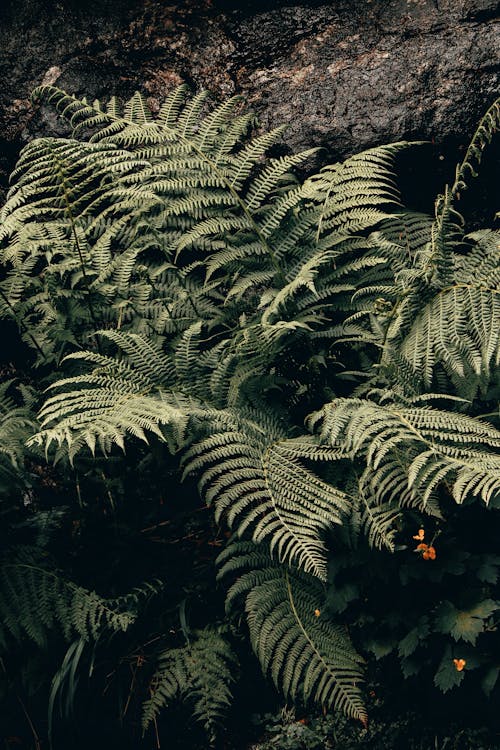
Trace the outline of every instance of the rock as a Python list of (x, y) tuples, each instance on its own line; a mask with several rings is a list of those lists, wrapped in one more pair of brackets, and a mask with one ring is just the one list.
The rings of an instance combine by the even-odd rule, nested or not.
[(0, 148), (6, 170), (21, 142), (35, 135), (58, 132), (57, 119), (34, 109), (29, 101), (29, 90), (43, 82), (52, 82), (73, 93), (102, 97), (142, 90), (155, 108), (169, 89), (181, 81), (210, 89), (218, 99), (239, 92), (258, 113), (263, 128), (289, 122), (286, 141), (293, 150), (314, 145), (325, 146), (333, 159), (379, 143), (403, 139), (431, 139), (438, 143), (466, 141), (485, 108), (500, 94), (500, 3), (493, 0), (322, 0), (247, 0), (172, 0), (170, 5), (161, 0), (90, 0), (83, 9), (75, 0), (8, 0), (0, 12), (0, 69), (3, 85), (0, 95)]

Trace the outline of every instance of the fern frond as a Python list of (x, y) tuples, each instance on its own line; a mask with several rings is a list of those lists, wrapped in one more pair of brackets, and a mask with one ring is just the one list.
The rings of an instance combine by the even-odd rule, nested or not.
[(418, 267), (422, 261), (422, 256), (431, 239), (433, 220), (430, 215), (405, 210), (397, 213), (382, 221), (378, 229), (370, 236), (378, 247), (378, 252), (384, 255), (389, 261), (394, 272), (398, 273), (412, 267)]
[(337, 399), (309, 418), (310, 427), (320, 425), (320, 440), (341, 450), (352, 459), (362, 456), (367, 467), (371, 492), (378, 501), (399, 497), (402, 503), (425, 505), (439, 485), (446, 484), (456, 502), (461, 504), (469, 495), (481, 497), (485, 503), (495, 500), (500, 491), (500, 459), (498, 455), (500, 444), (500, 432), (488, 423), (460, 414), (429, 408), (392, 405), (387, 406), (357, 399)]
[[(359, 503), (358, 507), (361, 528), (371, 548), (381, 549), (385, 548), (391, 551), (395, 550), (394, 538), (397, 531), (396, 525), (401, 516), (401, 508), (398, 500), (391, 500), (381, 504), (374, 502), (374, 493), (370, 491), (369, 482), (364, 475), (359, 479), (356, 493)], [(382, 489), (378, 494), (383, 497), (386, 493)]]
[(86, 445), (93, 454), (97, 446), (107, 456), (114, 444), (125, 450), (125, 436), (130, 435), (147, 442), (147, 433), (153, 434), (163, 441), (169, 441), (173, 451), (183, 442), (190, 414), (196, 410), (195, 403), (182, 395), (163, 390), (145, 374), (152, 362), (147, 362), (142, 373), (123, 361), (87, 352), (69, 355), (68, 359), (80, 360), (97, 367), (89, 374), (78, 375), (58, 381), (52, 388), (57, 393), (47, 399), (39, 415), (42, 430), (31, 439), (32, 444), (45, 445), (47, 449), (54, 443), (68, 453), (70, 460)]
[(424, 270), (429, 281), (438, 288), (442, 289), (453, 281), (454, 255), (463, 239), (464, 219), (453, 206), (453, 198), (450, 189), (446, 186), (445, 193), (436, 199), (435, 210), (435, 219), (431, 232), (431, 240), (428, 250), (428, 256), (424, 263)]
[(285, 129), (283, 126), (274, 129), (268, 133), (255, 137), (251, 142), (247, 144), (235, 155), (233, 172), (231, 176), (231, 184), (234, 189), (240, 191), (255, 165), (283, 134)]
[(36, 428), (36, 421), (31, 410), (32, 406), (29, 391), (18, 387), (17, 402), (14, 396), (15, 391), (13, 385), (15, 381), (11, 379), (0, 384), (0, 453), (1, 459), (6, 459), (0, 461), (1, 470), (9, 471), (9, 467), (16, 469), (21, 468), (25, 455), (25, 442)]
[(401, 353), (422, 377), (427, 388), (431, 386), (436, 363), (441, 364), (453, 380), (460, 394), (473, 396), (478, 382), (486, 388), (500, 362), (500, 330), (498, 324), (500, 317), (500, 290), (473, 283), (464, 284), (456, 283), (437, 294), (415, 319), (411, 328), (401, 345)]
[(271, 676), (276, 686), (290, 699), (312, 700), (326, 708), (335, 708), (365, 723), (368, 719), (359, 688), (362, 681), (362, 660), (354, 651), (344, 629), (332, 623), (321, 611), (324, 594), (323, 588), (315, 579), (269, 563), (259, 549), (249, 543), (232, 543), (219, 558), (220, 568), (219, 579), (238, 572), (239, 578), (228, 591), (227, 607), (230, 612), (240, 597), (244, 599), (252, 646), (265, 673)]
[[(272, 425), (272, 432), (235, 415), (217, 429), (215, 424), (211, 426), (209, 436), (191, 446), (183, 457), (184, 473), (197, 473), (200, 477), (199, 486), (209, 504), (214, 504), (216, 520), (223, 520), (240, 535), (249, 533), (256, 543), (266, 543), (271, 551), (280, 561), (295, 565), (326, 581), (326, 547), (321, 537), (332, 524), (341, 522), (341, 514), (348, 510), (349, 504), (347, 497), (339, 490), (323, 481), (302, 463), (297, 442), (286, 440), (278, 428)], [(309, 443), (304, 456), (308, 459), (315, 455), (318, 460), (324, 458), (325, 452)]]
[(483, 153), (485, 148), (491, 141), (494, 135), (500, 129), (500, 98), (494, 101), (481, 119), (476, 131), (469, 144), (463, 161), (457, 166), (455, 180), (451, 190), (451, 194), (455, 200), (460, 200), (460, 192), (467, 188), (468, 179), (478, 176), (477, 170), (481, 163)]
[(354, 233), (373, 227), (386, 217), (387, 211), (400, 205), (400, 198), (395, 179), (394, 158), (402, 149), (407, 147), (408, 143), (398, 143), (368, 150), (349, 158), (345, 162), (326, 167), (317, 175), (312, 176), (304, 183), (303, 194), (306, 199), (311, 200), (320, 207), (317, 234), (317, 238), (333, 233)]
[(203, 724), (211, 745), (215, 742), (218, 730), (231, 705), (232, 699), (231, 687), (235, 680), (238, 661), (226, 637), (214, 628), (206, 628), (193, 633), (192, 639), (185, 647), (164, 651), (158, 658), (158, 668), (150, 684), (151, 697), (144, 703), (142, 723), (144, 732), (156, 718), (161, 709), (178, 698), (189, 701), (193, 706), (193, 712), (196, 719)]
[(69, 581), (58, 572), (44, 567), (29, 554), (16, 554), (13, 559), (11, 553), (8, 559), (3, 559), (0, 566), (0, 648), (6, 649), (11, 638), (21, 643), (28, 638), (41, 647), (46, 646), (48, 632), (58, 628), (68, 640), (76, 636), (85, 640), (94, 639), (105, 629), (125, 631), (135, 619), (134, 613), (126, 609), (120, 601), (108, 602), (94, 592), (89, 591)]

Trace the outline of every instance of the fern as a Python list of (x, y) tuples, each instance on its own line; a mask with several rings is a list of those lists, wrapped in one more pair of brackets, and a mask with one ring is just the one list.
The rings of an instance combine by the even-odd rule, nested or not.
[(357, 484), (355, 496), (358, 502), (354, 507), (352, 517), (353, 522), (352, 526), (356, 529), (356, 512), (359, 516), (359, 525), (370, 547), (376, 549), (386, 549), (395, 552), (395, 538), (397, 531), (397, 526), (402, 516), (400, 503), (395, 498), (381, 503), (377, 495), (369, 485), (367, 472)]
[[(233, 244), (240, 258), (262, 253), (271, 259), (275, 271), (279, 271), (273, 246), (273, 232), (265, 220), (275, 208), (269, 198), (289, 167), (307, 155), (276, 160), (245, 186), (241, 184), (279, 134), (258, 139), (240, 152), (232, 153), (248, 127), (248, 115), (234, 118), (236, 99), (203, 117), (201, 113), (206, 94), (181, 107), (183, 92), (174, 93), (166, 115), (153, 122), (144, 101), (136, 95), (120, 114), (115, 103), (104, 112), (99, 103), (91, 106), (50, 87), (34, 94), (54, 103), (75, 128), (88, 132), (95, 128), (93, 142), (45, 139), (28, 144), (13, 175), (14, 183), (0, 217), (0, 243), (5, 242), (3, 260), (11, 269), (3, 285), (4, 314), (23, 322), (31, 346), (34, 342), (43, 362), (59, 357), (69, 343), (78, 345), (90, 327), (94, 332), (110, 320), (122, 327), (128, 317), (139, 331), (142, 319), (155, 321), (153, 297), (160, 301), (157, 270), (186, 247), (204, 252), (212, 245)], [(187, 288), (200, 280), (169, 274), (175, 284), (164, 304), (178, 299)], [(191, 299), (194, 311), (202, 311), (205, 303)], [(294, 200), (288, 201), (286, 210), (292, 212)], [(214, 272), (220, 265), (214, 258)]]
[(211, 745), (215, 742), (218, 733), (232, 701), (231, 686), (236, 678), (237, 659), (227, 639), (223, 633), (211, 628), (206, 628), (192, 634), (193, 638), (186, 646), (165, 651), (159, 655), (157, 670), (152, 679), (150, 687), (151, 697), (144, 703), (142, 723), (145, 732), (163, 707), (170, 704), (177, 698), (188, 701), (192, 704), (194, 718), (203, 724)]
[(469, 144), (463, 161), (457, 166), (455, 178), (451, 191), (454, 199), (459, 200), (461, 191), (467, 188), (468, 179), (478, 176), (477, 171), (480, 165), (485, 147), (490, 143), (494, 135), (500, 129), (500, 100), (497, 98), (487, 110), (481, 119), (476, 131)]
[(485, 503), (498, 501), (500, 489), (500, 460), (497, 452), (500, 445), (500, 432), (488, 423), (463, 415), (430, 408), (400, 405), (383, 405), (356, 399), (337, 399), (309, 419), (311, 428), (319, 423), (321, 441), (341, 450), (353, 460), (360, 456), (366, 461), (365, 484), (375, 498), (399, 499), (400, 504), (419, 505), (424, 507), (439, 484), (447, 484), (457, 504), (464, 502), (469, 495), (480, 496)]
[[(408, 514), (442, 520), (445, 503), (498, 505), (500, 492), (499, 433), (492, 423), (478, 417), (477, 400), (492, 401), (499, 374), (498, 232), (489, 229), (469, 234), (456, 205), (498, 124), (498, 103), (487, 112), (452, 183), (436, 200), (434, 217), (402, 207), (396, 172), (397, 158), (407, 143), (378, 147), (326, 168), (301, 183), (292, 171), (314, 152), (266, 158), (282, 131), (249, 137), (253, 116), (242, 112), (239, 97), (211, 108), (206, 91), (191, 96), (184, 86), (172, 91), (156, 117), (138, 93), (122, 107), (116, 101), (87, 103), (53, 87), (41, 87), (33, 96), (55, 107), (73, 130), (72, 138), (35, 140), (23, 150), (0, 221), (0, 251), (7, 273), (0, 285), (0, 312), (15, 319), (39, 363), (58, 367), (47, 376), (48, 394), (39, 414), (41, 428), (28, 444), (78, 466), (88, 452), (109, 455), (138, 438), (144, 445), (165, 443), (187, 475), (193, 475), (215, 518), (237, 536), (221, 554), (221, 581), (233, 576), (227, 599), (228, 612), (245, 608), (252, 646), (264, 670), (287, 697), (339, 709), (367, 724), (361, 692), (362, 665), (341, 622), (330, 618), (323, 607), (329, 562), (348, 536), (366, 540), (373, 553), (398, 550), (397, 536)], [(234, 658), (224, 634), (207, 627), (185, 646), (162, 653), (144, 712), (144, 728), (176, 697), (189, 699), (212, 740), (229, 704)], [(44, 607), (36, 637), (57, 622), (76, 639), (94, 637), (100, 627), (125, 627), (125, 604), (111, 606), (56, 577), (47, 594), (66, 604), (50, 618)], [(87, 624), (67, 619), (75, 595)], [(27, 576), (26, 623), (30, 621), (34, 588)], [(6, 450), (13, 461), (23, 449), (16, 445)]]
[(161, 440), (169, 441), (173, 451), (182, 445), (191, 411), (197, 412), (196, 404), (182, 395), (163, 390), (157, 378), (163, 376), (167, 378), (173, 371), (173, 364), (146, 341), (133, 334), (126, 335), (108, 332), (105, 337), (120, 342), (129, 355), (131, 364), (95, 353), (75, 353), (67, 357), (72, 360), (83, 360), (96, 368), (89, 374), (77, 375), (58, 382), (51, 388), (59, 391), (47, 400), (40, 414), (42, 430), (30, 440), (31, 444), (44, 444), (49, 448), (53, 442), (62, 447), (71, 459), (86, 445), (94, 454), (97, 444), (102, 453), (109, 454), (114, 444), (125, 450), (125, 435), (131, 435), (147, 442), (147, 433), (154, 434)]
[(49, 633), (59, 627), (67, 641), (76, 636), (85, 640), (94, 639), (104, 630), (125, 631), (135, 619), (135, 615), (118, 601), (107, 601), (98, 595), (71, 582), (58, 572), (43, 566), (29, 551), (2, 560), (0, 568), (0, 648), (5, 651), (8, 647), (10, 639), (20, 642), (27, 638), (41, 647), (46, 646)]
[(235, 528), (240, 536), (249, 533), (255, 543), (267, 543), (270, 550), (280, 561), (295, 565), (325, 581), (327, 573), (326, 548), (322, 536), (334, 523), (340, 523), (342, 514), (348, 512), (349, 502), (344, 493), (323, 481), (302, 463), (301, 458), (324, 460), (332, 457), (331, 452), (322, 450), (306, 440), (286, 440), (280, 430), (269, 421), (262, 425), (257, 422), (239, 418), (225, 419), (221, 414), (220, 427), (211, 422), (209, 436), (189, 449), (184, 458), (185, 472), (201, 474), (199, 485), (209, 504), (214, 504), (216, 520), (223, 518), (230, 528)]
[(321, 206), (318, 223), (317, 236), (339, 232), (350, 234), (371, 228), (384, 219), (388, 211), (400, 205), (400, 196), (396, 184), (394, 165), (394, 156), (408, 144), (400, 143), (369, 150), (351, 157), (342, 164), (325, 167), (319, 174), (311, 177), (305, 184), (303, 190), (305, 196)]
[(361, 657), (356, 657), (345, 633), (322, 616), (320, 609), (324, 595), (321, 587), (314, 579), (272, 564), (258, 549), (247, 543), (232, 543), (219, 558), (221, 567), (219, 577), (237, 573), (239, 577), (228, 592), (227, 606), (230, 611), (239, 597), (244, 597), (251, 642), (264, 670), (291, 700), (297, 700), (301, 697), (305, 701), (312, 699), (326, 708), (334, 706), (366, 724), (367, 717), (359, 689), (362, 678)]
[(1, 465), (4, 470), (8, 471), (11, 465), (15, 470), (20, 468), (25, 456), (25, 441), (36, 428), (36, 422), (32, 412), (33, 404), (33, 395), (28, 388), (21, 386), (17, 388), (17, 399), (14, 398), (13, 380), (8, 380), (0, 385), (0, 453), (2, 457)]

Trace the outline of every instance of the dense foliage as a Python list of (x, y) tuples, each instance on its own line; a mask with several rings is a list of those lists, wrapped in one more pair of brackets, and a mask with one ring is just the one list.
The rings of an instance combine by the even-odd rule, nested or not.
[[(71, 128), (71, 137), (34, 139), (22, 151), (0, 219), (1, 314), (15, 322), (33, 363), (18, 383), (7, 380), (1, 393), (1, 468), (4, 551), (0, 576), (0, 642), (6, 705), (20, 707), (37, 745), (46, 729), (36, 730), (26, 703), (48, 706), (47, 733), (56, 747), (62, 743), (61, 725), (82, 708), (98, 717), (97, 694), (120, 725), (130, 727), (136, 745), (141, 722), (147, 747), (169, 735), (180, 698), (216, 745), (244, 683), (252, 669), (242, 638), (246, 633), (263, 671), (291, 704), (313, 703), (369, 724), (365, 681), (376, 659), (432, 690), (493, 697), (498, 691), (500, 444), (498, 417), (500, 311), (499, 232), (492, 226), (470, 232), (458, 206), (500, 121), (498, 101), (486, 113), (453, 180), (436, 199), (434, 216), (403, 207), (397, 177), (398, 159), (411, 145), (402, 143), (371, 149), (300, 181), (292, 171), (315, 154), (284, 155), (276, 145), (282, 131), (248, 137), (253, 121), (236, 98), (210, 110), (205, 92), (191, 97), (183, 86), (173, 91), (155, 117), (138, 94), (125, 105), (82, 102), (51, 86), (36, 90), (34, 98), (55, 108)], [(226, 596), (225, 613), (215, 586), (214, 569)], [(194, 483), (212, 513), (203, 512)]]

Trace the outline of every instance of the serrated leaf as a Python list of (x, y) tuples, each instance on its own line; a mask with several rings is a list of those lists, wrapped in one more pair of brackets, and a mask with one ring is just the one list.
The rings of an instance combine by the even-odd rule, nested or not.
[(393, 651), (395, 646), (395, 641), (391, 639), (383, 640), (374, 639), (364, 642), (364, 648), (370, 652), (374, 655), (376, 660), (383, 658)]
[(494, 584), (497, 582), (500, 563), (500, 557), (496, 555), (485, 555), (478, 566), (476, 575), (479, 580), (483, 582)]
[(434, 685), (440, 689), (444, 693), (461, 684), (465, 675), (464, 671), (458, 671), (454, 663), (451, 648), (448, 646), (445, 651), (437, 671), (434, 678)]
[(494, 613), (498, 608), (497, 603), (490, 599), (486, 599), (478, 604), (470, 610), (458, 610), (450, 601), (444, 601), (439, 608), (436, 614), (435, 625), (437, 631), (443, 633), (448, 633), (453, 637), (455, 641), (463, 640), (474, 645), (479, 635), (484, 629), (484, 621)]
[(339, 587), (330, 587), (326, 599), (326, 605), (329, 611), (333, 613), (339, 613), (345, 611), (349, 604), (353, 601), (357, 600), (359, 596), (359, 588), (354, 584), (346, 584)]
[(410, 657), (411, 658), (403, 658), (401, 661), (401, 669), (404, 677), (407, 678), (415, 675), (419, 673), (421, 669), (422, 665), (421, 661)]
[(416, 650), (421, 640), (425, 639), (428, 635), (430, 630), (428, 617), (424, 615), (419, 621), (417, 625), (411, 630), (407, 634), (400, 642), (398, 648), (398, 653), (400, 657), (408, 657)]

